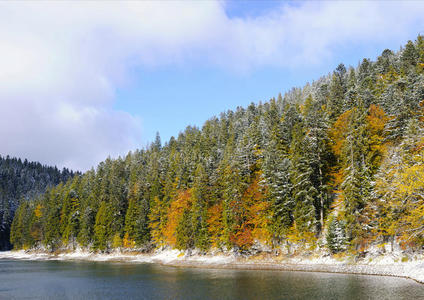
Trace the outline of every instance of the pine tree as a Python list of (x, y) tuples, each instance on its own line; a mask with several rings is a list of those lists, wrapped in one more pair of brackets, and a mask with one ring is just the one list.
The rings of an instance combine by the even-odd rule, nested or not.
[(363, 217), (363, 212), (366, 201), (370, 198), (371, 180), (370, 167), (366, 163), (366, 152), (368, 140), (366, 130), (366, 114), (363, 108), (357, 108), (352, 111), (349, 122), (349, 130), (347, 135), (344, 149), (345, 167), (345, 178), (341, 186), (342, 186), (344, 197), (344, 204), (347, 232), (348, 238), (354, 242), (358, 246), (355, 240), (359, 240), (366, 227), (366, 221)]
[(270, 139), (265, 150), (264, 165), (263, 164), (264, 176), (264, 180), (268, 189), (268, 197), (272, 207), (273, 220), (272, 225), (273, 239), (277, 244), (282, 240), (291, 226), (293, 221), (292, 215), (293, 211), (294, 203), (291, 196), (292, 191), (292, 187), (290, 179), (290, 161), (288, 158), (288, 154), (283, 150), (287, 148), (283, 143), (279, 123), (276, 123), (272, 129)]
[[(19, 159), (0, 158), (0, 247), (10, 247), (5, 242), (13, 215), (11, 238), (17, 249), (41, 245), (52, 250), (73, 245), (104, 251), (114, 248), (176, 247), (190, 251), (194, 248), (206, 251), (210, 248), (227, 249), (249, 252), (256, 243), (271, 244), (278, 249), (283, 243), (316, 246), (317, 239), (327, 237), (331, 252), (344, 251), (345, 244), (362, 251), (371, 243), (401, 242), (417, 249), (424, 244), (422, 227), (423, 199), (421, 187), (424, 109), (424, 42), (420, 35), (415, 42), (409, 42), (398, 54), (386, 49), (375, 63), (365, 58), (356, 68), (339, 65), (334, 72), (300, 88), (295, 88), (265, 103), (252, 104), (247, 107), (225, 112), (207, 121), (201, 130), (192, 125), (162, 145), (159, 134), (152, 144), (143, 149), (128, 153), (124, 158), (107, 159), (96, 168), (78, 176), (66, 169), (62, 171)], [(47, 187), (64, 182), (41, 195)]]
[(140, 188), (137, 183), (135, 183), (131, 188), (129, 195), (129, 204), (126, 215), (125, 222), (125, 233), (127, 237), (127, 240), (133, 242), (134, 244), (141, 245), (145, 244), (150, 238), (149, 234), (148, 221), (148, 206), (147, 202), (140, 194)]
[(104, 251), (109, 247), (109, 242), (111, 238), (112, 233), (111, 228), (112, 220), (111, 207), (107, 203), (103, 201), (100, 205), (99, 209), (96, 215), (96, 220), (94, 228), (94, 249)]
[(305, 133), (302, 125), (299, 124), (294, 127), (291, 149), (291, 158), (292, 162), (291, 171), (291, 181), (293, 185), (293, 195), (295, 202), (293, 215), (296, 226), (300, 232), (317, 232), (317, 221), (316, 210), (314, 205), (318, 192), (311, 181), (311, 177), (314, 173), (307, 156), (303, 154)]
[(347, 71), (344, 65), (340, 64), (334, 72), (332, 78), (330, 86), (329, 100), (328, 107), (328, 112), (332, 120), (335, 120), (342, 112), (346, 90), (345, 77)]
[(414, 44), (412, 41), (408, 41), (406, 45), (401, 54), (401, 59), (400, 57), (402, 71), (406, 73), (410, 70), (416, 66), (419, 58), (419, 54), (416, 49)]
[(208, 187), (208, 180), (206, 172), (202, 164), (199, 163), (196, 170), (194, 178), (193, 188), (192, 189), (193, 207), (191, 215), (195, 240), (195, 247), (204, 251), (209, 248), (209, 238), (208, 234), (207, 221), (208, 195), (209, 194)]
[(175, 247), (178, 249), (183, 250), (190, 249), (194, 247), (194, 235), (193, 228), (192, 219), (190, 211), (186, 207), (183, 211), (181, 218), (176, 227), (176, 240)]
[(58, 225), (60, 222), (60, 216), (61, 208), (60, 210), (61, 203), (61, 199), (60, 195), (63, 191), (63, 185), (61, 184), (51, 189), (48, 194), (48, 201), (46, 205), (46, 211), (47, 211), (45, 220), (44, 229), (45, 233), (44, 234), (44, 244), (48, 246), (53, 250), (57, 249), (61, 244), (61, 234)]
[(336, 253), (341, 252), (347, 249), (346, 245), (347, 241), (346, 237), (345, 226), (344, 222), (341, 220), (339, 220), (333, 216), (331, 216), (329, 220), (328, 232), (327, 233), (326, 237), (327, 245), (330, 250), (332, 253)]

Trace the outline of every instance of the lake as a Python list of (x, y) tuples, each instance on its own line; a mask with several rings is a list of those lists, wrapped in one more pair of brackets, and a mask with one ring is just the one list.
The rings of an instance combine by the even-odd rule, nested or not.
[(411, 280), (399, 278), (374, 276), (320, 273), (251, 270), (180, 268), (149, 264), (101, 262), (49, 261), (34, 261), (0, 260), (0, 299), (202, 299), (362, 299), (424, 299), (424, 286)]

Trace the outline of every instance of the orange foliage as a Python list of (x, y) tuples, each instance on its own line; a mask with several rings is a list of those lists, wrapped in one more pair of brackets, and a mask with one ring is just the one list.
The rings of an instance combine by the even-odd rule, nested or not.
[(344, 195), (342, 190), (334, 190), (335, 198), (334, 202), (332, 203), (331, 208), (334, 209), (338, 210), (343, 206), (344, 200)]
[(222, 203), (219, 203), (214, 205), (208, 209), (208, 219), (207, 221), (208, 225), (208, 229), (210, 236), (212, 247), (219, 247), (220, 243), (221, 243), (221, 239), (223, 232), (223, 208)]
[(35, 216), (38, 218), (42, 217), (43, 213), (42, 210), (43, 208), (41, 204), (38, 204), (35, 209), (34, 212)]
[(340, 186), (344, 180), (344, 178), (345, 174), (343, 169), (339, 168), (341, 166), (336, 166), (336, 168), (331, 174), (333, 182), (333, 186), (336, 187), (340, 187)]
[(349, 120), (352, 113), (352, 112), (353, 111), (349, 110), (339, 116), (333, 126), (330, 130), (329, 134), (332, 141), (332, 145), (331, 146), (334, 153), (338, 158), (342, 155), (342, 152), (343, 146), (348, 129)]
[(370, 150), (368, 155), (369, 155), (371, 159), (372, 167), (376, 169), (380, 166), (382, 158), (386, 151), (387, 146), (384, 140), (384, 131), (386, 124), (390, 119), (390, 117), (386, 115), (382, 108), (378, 106), (372, 104), (369, 109), (367, 119), (367, 130), (369, 137), (369, 144)]
[(168, 221), (166, 227), (164, 231), (164, 235), (166, 240), (171, 246), (175, 246), (176, 242), (176, 229), (180, 221), (185, 210), (190, 208), (192, 204), (192, 196), (191, 198), (192, 193), (191, 188), (187, 190), (181, 190), (177, 192), (177, 196), (175, 200), (171, 203), (168, 213)]
[(385, 125), (390, 118), (385, 113), (383, 109), (377, 105), (371, 104), (367, 118), (368, 124), (369, 129), (373, 131), (371, 132), (374, 134), (382, 135), (385, 127)]
[[(386, 124), (390, 119), (390, 117), (386, 115), (382, 108), (376, 105), (372, 104), (369, 109), (367, 117), (367, 134), (369, 135), (370, 155), (374, 167), (378, 167), (380, 165), (382, 157), (386, 150), (386, 145), (384, 142), (384, 131)], [(341, 160), (343, 153), (343, 149), (345, 142), (352, 111), (349, 110), (340, 115), (329, 132), (330, 137), (332, 142), (331, 147), (338, 161), (331, 174), (334, 188), (337, 189), (344, 180), (345, 175), (344, 171), (341, 167)]]
[(257, 173), (253, 180), (244, 193), (242, 199), (241, 203), (233, 203), (233, 210), (236, 214), (237, 218), (234, 233), (230, 237), (230, 241), (242, 249), (250, 248), (255, 240), (262, 242), (269, 243), (271, 239), (270, 226), (271, 218), (270, 205), (265, 198), (265, 192), (259, 183), (260, 179), (260, 172)]
[(131, 240), (128, 233), (129, 232), (125, 233), (122, 243), (123, 243), (123, 247), (126, 248), (133, 248), (135, 245), (135, 241)]
[(250, 198), (250, 205), (248, 209), (249, 220), (247, 224), (251, 224), (253, 238), (262, 242), (270, 242), (271, 238), (271, 234), (269, 230), (271, 219), (270, 204), (265, 198), (265, 193), (259, 185), (259, 175), (247, 189), (244, 196), (245, 200)]
[(316, 246), (317, 237), (316, 239), (315, 233), (306, 231), (300, 231), (297, 227), (295, 222), (289, 230), (289, 232), (287, 236), (287, 239), (289, 243), (304, 247), (307, 249), (313, 250)]
[(344, 171), (340, 163), (342, 155), (344, 144), (346, 139), (346, 135), (348, 131), (348, 127), (349, 121), (353, 110), (348, 110), (339, 116), (333, 126), (329, 131), (329, 136), (331, 140), (331, 148), (333, 152), (337, 159), (337, 163), (331, 172), (331, 177), (333, 182), (332, 184), (336, 190), (344, 180), (344, 175), (345, 177)]
[(367, 120), (367, 129), (369, 130), (371, 146), (371, 151), (379, 151), (383, 153), (385, 149), (383, 144), (384, 138), (384, 131), (386, 124), (391, 118), (385, 114), (384, 110), (380, 107), (372, 104), (369, 109)]
[(236, 245), (240, 248), (242, 249), (246, 249), (250, 248), (253, 244), (252, 230), (247, 226), (246, 225), (248, 224), (241, 224), (237, 229), (235, 233), (230, 236), (230, 242)]
[(419, 119), (421, 122), (424, 122), (424, 100), (422, 100), (419, 104), (421, 112), (420, 110), (420, 113), (421, 115)]

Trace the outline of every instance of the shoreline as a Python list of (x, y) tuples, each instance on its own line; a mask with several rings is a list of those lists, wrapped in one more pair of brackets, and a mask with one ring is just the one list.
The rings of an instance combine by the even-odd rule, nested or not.
[(278, 271), (313, 272), (362, 275), (383, 276), (389, 276), (410, 279), (422, 284), (424, 284), (424, 260), (420, 259), (407, 262), (395, 262), (391, 256), (380, 256), (374, 261), (354, 263), (347, 260), (338, 260), (329, 257), (303, 258), (298, 257), (294, 258), (275, 257), (259, 258), (255, 258), (237, 257), (233, 255), (186, 255), (182, 252), (175, 250), (160, 251), (146, 254), (140, 254), (115, 252), (108, 254), (100, 254), (82, 251), (78, 250), (73, 252), (53, 254), (45, 252), (20, 250), (18, 251), (10, 251), (0, 252), (0, 259), (42, 261), (42, 260), (65, 261), (121, 262), (128, 263), (153, 263), (167, 266), (176, 267), (218, 269), (257, 270), (273, 270)]

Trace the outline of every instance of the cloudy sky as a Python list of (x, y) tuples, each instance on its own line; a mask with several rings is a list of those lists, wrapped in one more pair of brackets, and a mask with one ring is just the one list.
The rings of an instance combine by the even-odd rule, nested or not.
[(295, 86), (299, 86), (331, 71), (341, 62), (355, 66), (364, 56), (373, 59), (386, 48), (396, 50), (408, 40), (424, 33), (424, 2), (418, 1), (325, 2), (233, 1), (175, 1), (141, 2), (87, 1), (64, 2), (6, 1), (0, 3), (0, 155), (10, 155), (77, 170), (87, 170), (109, 156), (115, 157), (144, 146), (153, 140), (156, 130), (160, 132), (164, 142), (190, 124), (201, 126), (206, 119), (225, 110), (268, 99)]

